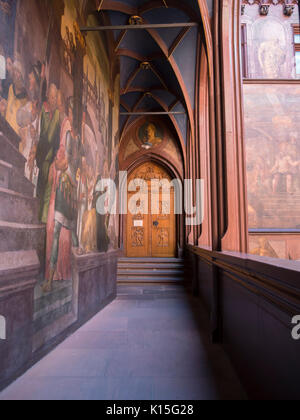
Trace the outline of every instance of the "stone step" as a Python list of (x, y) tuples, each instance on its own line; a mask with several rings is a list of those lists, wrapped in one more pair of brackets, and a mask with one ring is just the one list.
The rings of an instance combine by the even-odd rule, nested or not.
[(156, 283), (176, 284), (184, 282), (184, 263), (182, 259), (172, 258), (120, 258), (118, 262), (118, 283), (121, 284), (131, 284), (129, 283), (140, 284)]
[(130, 258), (122, 257), (124, 258), (119, 258), (118, 262), (120, 263), (137, 264), (146, 264), (144, 263), (153, 264), (168, 264), (172, 263), (183, 264), (183, 259), (175, 258)]
[(39, 200), (35, 198), (24, 195), (4, 188), (0, 188), (0, 220), (10, 222), (25, 224), (38, 224)]
[(43, 250), (45, 245), (45, 226), (40, 224), (36, 225), (15, 223), (12, 223), (0, 220), (0, 252), (8, 252), (24, 250)]
[(166, 270), (156, 269), (149, 270), (145, 269), (118, 269), (118, 276), (121, 277), (123, 276), (128, 277), (126, 276), (135, 277), (144, 276), (151, 277), (149, 276), (158, 277), (181, 277), (183, 272), (182, 270), (170, 269)]
[(25, 195), (32, 196), (34, 195), (34, 186), (26, 177), (16, 170), (14, 168), (11, 164), (5, 162), (0, 160), (0, 188), (8, 189)]
[(138, 270), (142, 269), (149, 270), (157, 270), (157, 269), (161, 270), (184, 269), (184, 264), (180, 263), (165, 263), (161, 264), (149, 263), (137, 264), (139, 263), (131, 264), (133, 263), (118, 262), (118, 267), (123, 270), (128, 270), (126, 269), (133, 270)]
[(13, 143), (1, 132), (0, 133), (0, 160), (4, 161), (14, 166), (17, 170), (23, 174), (24, 173), (26, 160)]
[(119, 285), (126, 284), (184, 284), (185, 282), (184, 277), (179, 278), (169, 277), (131, 277), (127, 276), (129, 277), (118, 277), (118, 283)]

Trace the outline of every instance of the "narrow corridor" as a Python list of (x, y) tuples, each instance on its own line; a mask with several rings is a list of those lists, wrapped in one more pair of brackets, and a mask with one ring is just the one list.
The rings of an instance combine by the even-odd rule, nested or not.
[(194, 298), (186, 295), (184, 288), (179, 286), (120, 286), (117, 299), (31, 369), (22, 377), (0, 394), (0, 400), (163, 400), (245, 399), (245, 395), (229, 361), (220, 346), (210, 344), (208, 331), (209, 319)]

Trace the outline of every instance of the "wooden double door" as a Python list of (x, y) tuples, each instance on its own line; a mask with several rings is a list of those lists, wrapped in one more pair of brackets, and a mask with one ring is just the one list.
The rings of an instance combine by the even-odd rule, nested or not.
[[(176, 256), (176, 217), (174, 211), (174, 189), (170, 188), (170, 194), (164, 194), (162, 189), (155, 191), (151, 190), (152, 180), (165, 180), (172, 181), (167, 172), (161, 167), (154, 163), (148, 163), (142, 165), (131, 174), (128, 179), (128, 186), (139, 179), (145, 181), (148, 188), (141, 195), (141, 200), (135, 200), (136, 192), (128, 192), (128, 204), (126, 244), (127, 252), (127, 257), (141, 258), (145, 257), (162, 258), (172, 258)], [(131, 212), (133, 203), (136, 203), (141, 212)], [(138, 187), (136, 191), (141, 191)]]

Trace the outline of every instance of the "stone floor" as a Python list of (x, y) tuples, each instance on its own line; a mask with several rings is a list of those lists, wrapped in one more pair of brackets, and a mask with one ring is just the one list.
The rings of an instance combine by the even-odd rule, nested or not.
[(172, 286), (152, 286), (136, 287), (120, 286), (117, 300), (116, 300), (31, 369), (21, 378), (0, 394), (0, 400), (154, 400), (193, 400), (246, 399), (245, 394), (227, 358), (220, 346), (210, 344), (208, 330), (209, 320), (197, 300), (187, 295), (183, 288)]

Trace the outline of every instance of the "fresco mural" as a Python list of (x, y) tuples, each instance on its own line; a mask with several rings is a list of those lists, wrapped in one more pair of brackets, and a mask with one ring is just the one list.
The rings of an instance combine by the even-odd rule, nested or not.
[[(96, 213), (97, 194), (94, 187), (101, 177), (117, 178), (118, 171), (119, 115), (119, 75), (110, 61), (109, 50), (105, 40), (98, 35), (90, 33), (84, 38), (79, 29), (79, 23), (87, 19), (82, 14), (82, 3), (75, 0), (42, 1), (38, 0), (15, 1), (0, 1), (0, 56), (4, 59), (6, 73), (0, 82), (0, 113), (21, 138), (20, 151), (26, 159), (25, 175), (35, 186), (35, 195), (39, 200), (39, 221), (45, 226), (46, 236), (41, 278), (35, 294), (35, 333), (49, 329), (49, 324), (57, 322), (65, 327), (74, 317), (74, 289), (72, 269), (73, 256), (97, 252), (106, 252), (118, 248), (118, 217), (100, 216)], [(88, 18), (88, 24), (98, 24), (92, 16)], [(52, 325), (52, 334), (58, 333)], [(36, 24), (33, 32), (32, 20)], [(101, 57), (101, 62), (97, 61), (96, 57)], [(66, 322), (61, 321), (62, 316)]]
[[(249, 209), (249, 247), (251, 253), (258, 256), (293, 260), (300, 260), (300, 252), (299, 231), (300, 225), (300, 174), (299, 101), (300, 85), (294, 80), (299, 78), (296, 68), (295, 41), (296, 41), (294, 29), (299, 25), (299, 7), (294, 3), (292, 13), (285, 15), (281, 3), (270, 5), (267, 16), (261, 16), (258, 5), (244, 0), (241, 19), (244, 40), (242, 48), (245, 60), (246, 78), (253, 81), (244, 83), (245, 123)], [(268, 79), (263, 84), (261, 79)]]
[(300, 129), (300, 86), (279, 84), (258, 85), (244, 84), (245, 108), (245, 118), (249, 204), (249, 220), (251, 229), (300, 229), (300, 139), (299, 135)]
[(257, 4), (250, 5), (244, 2), (244, 11), (241, 17), (241, 22), (244, 26), (244, 33), (246, 44), (246, 57), (248, 72), (247, 78), (258, 79), (294, 79), (299, 77), (296, 71), (295, 51), (294, 40), (293, 25), (299, 25), (299, 19), (298, 6), (295, 5), (294, 10), (291, 16), (285, 16), (282, 11), (282, 4), (275, 5), (271, 5), (268, 16), (261, 16)]

